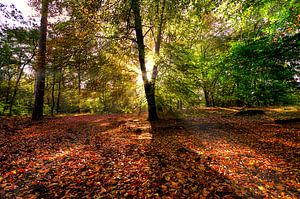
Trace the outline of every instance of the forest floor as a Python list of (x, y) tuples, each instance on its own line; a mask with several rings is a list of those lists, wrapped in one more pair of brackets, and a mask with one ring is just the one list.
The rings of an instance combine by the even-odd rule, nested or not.
[(27, 118), (22, 117), (0, 118), (0, 198), (300, 198), (300, 126), (299, 122), (283, 124), (276, 124), (273, 119), (285, 117), (275, 110), (267, 110), (267, 115), (253, 116), (234, 116), (235, 109), (205, 109), (199, 110), (198, 114), (181, 119), (166, 119), (151, 123), (147, 121), (145, 116), (129, 115), (92, 115), (64, 116), (46, 119), (41, 122), (32, 122)]

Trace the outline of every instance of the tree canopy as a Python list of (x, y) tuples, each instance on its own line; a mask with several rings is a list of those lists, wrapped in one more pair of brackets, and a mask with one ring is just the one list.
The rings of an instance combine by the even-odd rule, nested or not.
[(12, 5), (0, 4), (1, 16), (7, 20), (1, 21), (0, 56), (0, 114), (18, 115), (34, 113), (32, 118), (41, 119), (43, 114), (73, 113), (78, 112), (103, 113), (124, 113), (148, 111), (150, 120), (158, 119), (157, 113), (173, 113), (201, 106), (269, 106), (299, 104), (299, 81), (296, 80), (300, 72), (299, 61), (299, 25), (300, 21), (299, 4), (296, 0), (270, 1), (242, 1), (228, 0), (224, 1), (150, 0), (135, 0), (109, 1), (87, 0), (80, 1), (70, 0), (58, 0), (40, 1), (30, 1), (30, 5), (41, 13), (41, 25), (38, 31), (34, 18), (26, 18)]

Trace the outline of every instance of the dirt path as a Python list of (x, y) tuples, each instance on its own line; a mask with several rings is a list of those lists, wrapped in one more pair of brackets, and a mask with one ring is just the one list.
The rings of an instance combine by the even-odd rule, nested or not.
[(46, 120), (41, 123), (35, 123), (29, 124), (25, 121), (2, 125), (0, 129), (0, 197), (46, 198), (179, 198), (299, 198), (300, 194), (299, 175), (299, 128), (295, 126), (288, 126), (276, 125), (266, 118), (234, 117), (223, 117), (215, 115), (181, 120), (164, 120), (154, 123), (150, 123), (143, 118), (131, 115), (114, 115), (98, 116), (72, 116)]

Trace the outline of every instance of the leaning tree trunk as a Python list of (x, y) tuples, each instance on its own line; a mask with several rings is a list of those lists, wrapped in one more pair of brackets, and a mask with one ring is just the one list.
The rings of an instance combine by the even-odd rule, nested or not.
[(31, 57), (24, 63), (22, 64), (20, 63), (21, 67), (20, 65), (20, 72), (17, 78), (17, 80), (15, 84), (14, 91), (10, 102), (9, 113), (10, 117), (12, 114), (12, 110), (17, 93), (19, 84), (19, 83), (23, 74), (24, 69), (32, 60), (35, 56), (36, 53), (35, 52), (37, 46), (35, 45), (34, 49), (33, 49)]
[(38, 56), (36, 73), (35, 88), (35, 98), (33, 111), (32, 116), (32, 120), (41, 120), (43, 117), (44, 94), (45, 86), (45, 75), (46, 55), (46, 47), (47, 27), (47, 22), (48, 10), (49, 0), (42, 0), (41, 17), (40, 33), (39, 46), (39, 52)]
[(19, 75), (15, 84), (15, 86), (12, 97), (10, 102), (9, 113), (10, 117), (12, 115), (12, 111), (15, 99), (17, 94), (18, 88), (19, 83), (23, 73), (24, 69), (26, 65), (25, 64), (21, 66), (21, 69)]
[(131, 1), (132, 5), (132, 9), (134, 14), (135, 26), (136, 36), (138, 48), (140, 67), (141, 69), (145, 92), (148, 105), (148, 119), (152, 121), (158, 119), (156, 108), (155, 95), (155, 88), (154, 83), (148, 80), (147, 75), (145, 64), (145, 51), (144, 38), (142, 28), (142, 19), (140, 13), (140, 7), (139, 0), (133, 0)]

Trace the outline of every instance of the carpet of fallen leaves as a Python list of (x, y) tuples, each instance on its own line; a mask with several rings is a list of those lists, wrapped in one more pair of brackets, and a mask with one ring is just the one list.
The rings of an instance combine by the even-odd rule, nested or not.
[(299, 125), (279, 125), (265, 116), (257, 117), (227, 117), (215, 114), (207, 114), (204, 116), (178, 120), (163, 120), (151, 123), (146, 120), (145, 116), (125, 115), (88, 115), (59, 117), (45, 120), (41, 122), (32, 122), (27, 118), (0, 118), (0, 198), (299, 198), (300, 194), (299, 174), (300, 156), (300, 130)]

